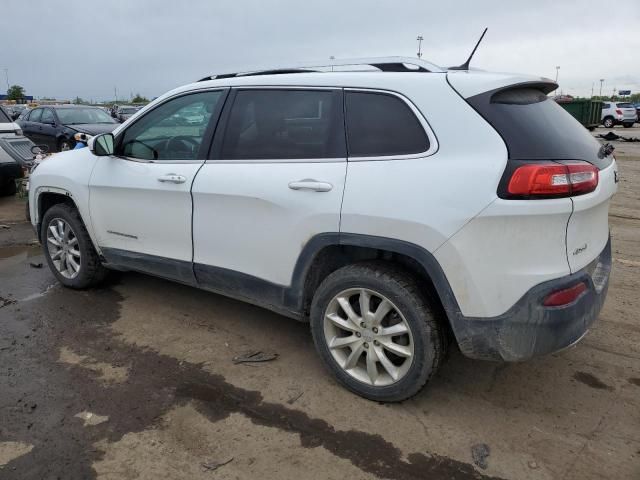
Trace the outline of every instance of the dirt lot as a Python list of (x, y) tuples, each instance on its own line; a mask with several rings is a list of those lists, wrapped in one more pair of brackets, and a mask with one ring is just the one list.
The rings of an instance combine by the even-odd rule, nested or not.
[[(24, 204), (20, 199), (0, 199), (0, 236), (0, 479), (228, 479), (263, 478), (348, 479), (373, 478), (406, 479), (640, 479), (640, 144), (616, 143), (621, 176), (620, 190), (612, 205), (610, 219), (614, 245), (614, 267), (607, 303), (596, 326), (578, 346), (556, 355), (517, 365), (470, 361), (454, 351), (429, 388), (410, 401), (390, 406), (366, 401), (341, 389), (323, 369), (314, 351), (307, 325), (219, 296), (137, 274), (120, 274), (104, 289), (80, 292), (61, 289), (48, 271), (28, 225), (23, 222)], [(233, 356), (255, 350), (279, 353), (277, 360), (253, 366), (233, 364)], [(615, 133), (640, 136), (638, 129), (619, 129)]]

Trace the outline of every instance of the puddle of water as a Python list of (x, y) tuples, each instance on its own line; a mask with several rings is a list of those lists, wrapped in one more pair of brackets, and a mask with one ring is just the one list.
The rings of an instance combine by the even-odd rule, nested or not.
[(16, 246), (0, 247), (0, 269), (19, 264), (32, 257), (42, 255), (41, 245), (14, 245)]

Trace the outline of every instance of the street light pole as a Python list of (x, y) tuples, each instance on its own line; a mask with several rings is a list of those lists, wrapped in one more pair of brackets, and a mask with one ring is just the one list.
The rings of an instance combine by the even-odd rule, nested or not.
[(555, 83), (557, 83), (558, 82), (558, 78), (560, 66), (555, 66), (556, 70)]
[(606, 79), (602, 78), (598, 81), (600, 81), (600, 88), (599, 95), (600, 99), (602, 97), (602, 93), (603, 83), (605, 80)]
[(416, 39), (418, 42), (418, 48), (417, 57), (420, 59), (422, 57), (421, 46), (423, 40), (423, 36), (422, 35), (418, 35)]

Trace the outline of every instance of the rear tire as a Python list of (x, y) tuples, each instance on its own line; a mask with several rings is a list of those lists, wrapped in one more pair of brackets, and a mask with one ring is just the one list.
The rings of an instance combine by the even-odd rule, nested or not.
[[(48, 209), (43, 217), (40, 237), (43, 247), (44, 255), (52, 272), (59, 282), (66, 287), (76, 289), (83, 289), (98, 285), (105, 279), (108, 271), (102, 264), (79, 214), (75, 208), (66, 204), (57, 204)], [(76, 271), (75, 265), (79, 266)]]
[(615, 126), (615, 122), (613, 118), (611, 117), (606, 117), (603, 121), (603, 126), (606, 128), (612, 128)]
[(633, 127), (634, 124), (632, 123), (625, 123), (623, 124), (624, 128), (629, 128)]
[[(447, 344), (444, 325), (414, 276), (394, 264), (382, 262), (367, 262), (346, 266), (332, 273), (319, 285), (312, 302), (310, 323), (315, 346), (324, 364), (344, 387), (365, 398), (376, 401), (393, 402), (405, 400), (417, 394), (436, 372), (444, 357)], [(369, 312), (362, 316), (363, 305)]]

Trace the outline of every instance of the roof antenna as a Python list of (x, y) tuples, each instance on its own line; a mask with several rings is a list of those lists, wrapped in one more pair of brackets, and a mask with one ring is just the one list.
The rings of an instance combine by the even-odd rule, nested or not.
[(480, 38), (479, 39), (470, 55), (466, 61), (466, 62), (459, 66), (449, 67), (449, 70), (469, 70), (470, 61), (471, 61), (477, 49), (486, 33), (488, 29), (489, 28), (485, 28)]

